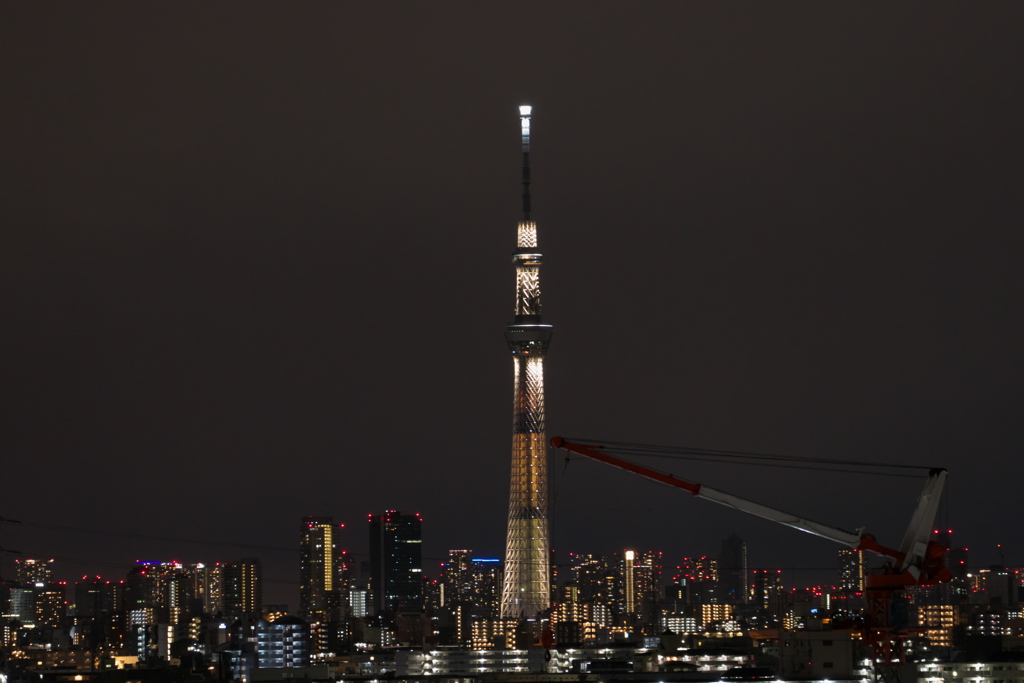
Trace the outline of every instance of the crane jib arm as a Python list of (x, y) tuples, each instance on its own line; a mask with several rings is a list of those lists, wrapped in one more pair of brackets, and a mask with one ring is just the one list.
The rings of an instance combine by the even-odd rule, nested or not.
[(696, 483), (687, 481), (619, 458), (602, 451), (602, 447), (569, 442), (562, 437), (553, 437), (550, 442), (552, 446), (578, 454), (688, 492), (695, 496), (771, 521), (840, 543), (858, 550), (871, 552), (894, 560), (893, 571), (884, 575), (869, 577), (868, 583), (880, 588), (945, 583), (951, 579), (951, 573), (944, 565), (945, 548), (935, 541), (929, 540), (931, 524), (934, 520), (946, 475), (943, 469), (932, 470), (900, 550), (881, 545), (871, 534), (867, 534), (861, 529), (854, 533), (819, 523)]
[(667, 485), (682, 489), (696, 496), (700, 494), (702, 486), (676, 478), (671, 475), (653, 470), (609, 455), (589, 446), (568, 442), (562, 437), (553, 437), (550, 442), (553, 447), (563, 449), (639, 475)]
[[(661, 483), (688, 491), (695, 496), (765, 519), (772, 521), (855, 548), (861, 547), (861, 535), (802, 518), (749, 500), (696, 483), (685, 481), (672, 476), (610, 455), (592, 446), (569, 442), (561, 437), (551, 438), (551, 446), (582, 455)], [(878, 552), (873, 546), (871, 549)]]

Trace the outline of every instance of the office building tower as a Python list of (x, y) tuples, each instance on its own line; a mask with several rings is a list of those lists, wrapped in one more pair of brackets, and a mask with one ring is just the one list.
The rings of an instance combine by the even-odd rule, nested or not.
[(371, 580), (373, 596), (377, 614), (391, 619), (396, 612), (418, 612), (423, 610), (423, 585), (421, 543), (422, 521), (419, 514), (406, 515), (396, 510), (388, 510), (383, 515), (369, 515)]
[(662, 592), (662, 551), (647, 551), (635, 555), (633, 565), (633, 575), (635, 612), (639, 615), (641, 625), (647, 635), (657, 635), (659, 627), (660, 607)]
[(81, 617), (94, 617), (112, 612), (116, 610), (113, 584), (108, 580), (104, 580), (99, 576), (92, 577), (84, 576), (75, 584), (74, 599), (74, 615)]
[(442, 563), (440, 568), (439, 589), (439, 606), (443, 607), (462, 602), (467, 602), (472, 599), (473, 583), (471, 550), (449, 550), (448, 560)]
[(623, 612), (628, 615), (635, 615), (636, 611), (636, 583), (634, 575), (634, 566), (636, 553), (632, 550), (625, 550), (622, 564), (623, 570)]
[(175, 625), (188, 622), (194, 614), (201, 612), (201, 605), (196, 601), (194, 569), (184, 567), (180, 562), (137, 561), (135, 567), (128, 573), (126, 585), (126, 595), (129, 610), (146, 609), (152, 610), (158, 622)]
[(35, 587), (10, 586), (7, 593), (7, 606), (2, 616), (15, 620), (25, 627), (34, 628), (36, 624)]
[(340, 620), (343, 596), (347, 598), (343, 580), (342, 555), (337, 546), (337, 534), (341, 525), (336, 525), (331, 517), (306, 516), (300, 521), (300, 597), (299, 614), (311, 622), (334, 622)]
[(500, 614), (502, 592), (503, 564), (499, 558), (473, 558), (471, 562), (472, 586), (472, 595), (471, 599), (480, 616), (492, 619), (498, 618)]
[(780, 620), (784, 611), (785, 601), (785, 594), (782, 582), (781, 570), (751, 570), (752, 586), (751, 602), (758, 608), (766, 611), (773, 622)]
[(531, 216), (530, 177), (530, 140), (531, 106), (522, 106), (520, 110), (523, 169), (523, 214), (518, 226), (517, 248), (512, 256), (516, 271), (516, 298), (513, 322), (506, 327), (505, 337), (513, 358), (514, 380), (512, 459), (503, 593), (501, 614), (503, 618), (532, 618), (550, 606), (550, 553), (548, 507), (548, 467), (544, 399), (544, 359), (552, 334), (552, 326), (542, 323), (539, 274), (542, 258), (538, 246), (537, 227)]
[(865, 566), (864, 552), (853, 549), (843, 549), (838, 551), (838, 558), (840, 569), (840, 589), (847, 592), (863, 592), (864, 588)]
[(215, 616), (223, 611), (223, 563), (208, 564), (204, 563), (198, 563), (187, 567), (186, 574), (190, 577), (192, 585), (192, 593), (195, 606), (194, 613), (204, 613)]
[(67, 605), (65, 592), (66, 586), (62, 581), (61, 583), (36, 584), (34, 588), (35, 592), (36, 622), (38, 627), (45, 628), (58, 628), (63, 624), (67, 615)]
[(53, 582), (53, 573), (54, 559), (49, 560), (28, 558), (17, 558), (14, 560), (15, 566), (15, 578), (17, 582), (26, 585), (44, 584)]
[(126, 609), (130, 612), (134, 610), (147, 609), (155, 609), (160, 603), (160, 575), (162, 571), (160, 562), (137, 561), (135, 566), (126, 575), (125, 591)]
[(260, 560), (256, 558), (243, 558), (236, 562), (227, 563), (224, 567), (223, 574), (223, 591), (224, 613), (227, 618), (255, 618), (261, 614), (262, 606), (262, 570)]
[(747, 557), (747, 548), (745, 542), (736, 535), (732, 534), (722, 542), (718, 565), (719, 579), (724, 595), (724, 601), (729, 604), (745, 604), (749, 602), (749, 584)]

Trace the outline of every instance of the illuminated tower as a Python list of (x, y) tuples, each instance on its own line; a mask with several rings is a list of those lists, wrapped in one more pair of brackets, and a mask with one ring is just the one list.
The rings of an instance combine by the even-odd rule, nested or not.
[(514, 321), (506, 327), (505, 336), (513, 357), (514, 375), (514, 409), (510, 501), (501, 613), (503, 618), (532, 618), (550, 606), (547, 443), (545, 437), (543, 367), (545, 353), (552, 335), (552, 326), (542, 323), (539, 280), (541, 257), (538, 247), (536, 226), (530, 216), (530, 170), (529, 163), (531, 106), (521, 106), (520, 110), (523, 159), (523, 216), (518, 225), (518, 240), (513, 260), (516, 270), (516, 300)]

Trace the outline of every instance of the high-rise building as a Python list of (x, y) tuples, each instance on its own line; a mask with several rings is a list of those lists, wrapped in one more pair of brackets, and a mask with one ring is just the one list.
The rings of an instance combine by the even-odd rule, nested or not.
[(48, 628), (57, 628), (63, 623), (67, 613), (66, 590), (66, 583), (61, 583), (36, 584), (35, 588), (36, 622), (39, 627)]
[(27, 585), (44, 584), (49, 583), (53, 581), (53, 571), (54, 559), (49, 560), (28, 558), (15, 558), (15, 577), (17, 582)]
[(720, 581), (724, 592), (725, 602), (732, 604), (745, 604), (749, 602), (750, 583), (748, 574), (747, 549), (745, 542), (734, 533), (722, 541), (718, 565)]
[(473, 586), (472, 559), (472, 550), (463, 549), (461, 550), (449, 550), (448, 562), (441, 563), (439, 585), (439, 607), (472, 600)]
[(636, 605), (636, 583), (634, 575), (634, 566), (636, 555), (635, 551), (631, 550), (625, 550), (622, 564), (623, 568), (623, 611), (629, 615), (633, 615), (637, 612)]
[(944, 565), (953, 574), (950, 583), (940, 585), (938, 593), (942, 604), (957, 604), (967, 600), (969, 583), (968, 578), (968, 569), (969, 565), (968, 548), (954, 546), (952, 539), (952, 529), (936, 530), (935, 540), (948, 549), (944, 557)]
[(160, 562), (137, 561), (135, 566), (129, 571), (126, 577), (125, 591), (126, 607), (128, 611), (143, 609), (155, 609), (161, 604), (159, 578), (163, 570)]
[(180, 562), (137, 561), (135, 567), (127, 574), (126, 595), (129, 609), (150, 609), (159, 623), (176, 624), (185, 623), (195, 614), (200, 613), (202, 606), (196, 595), (195, 567), (186, 568)]
[(255, 618), (261, 614), (262, 604), (262, 570), (260, 560), (256, 558), (243, 558), (236, 562), (227, 563), (224, 567), (223, 574), (223, 599), (225, 616), (232, 618)]
[(343, 595), (347, 597), (343, 584), (342, 569), (342, 556), (337, 546), (337, 535), (340, 525), (336, 525), (331, 517), (306, 516), (302, 519), (300, 525), (300, 616), (312, 622), (334, 622), (340, 620)]
[(418, 612), (423, 610), (423, 584), (421, 542), (422, 522), (420, 514), (404, 515), (398, 510), (388, 510), (383, 515), (369, 515), (371, 580), (377, 614), (390, 618), (397, 611)]
[(163, 599), (169, 624), (180, 624), (187, 623), (193, 615), (199, 612), (195, 597), (193, 577), (189, 575), (185, 569), (180, 568), (169, 576), (163, 584)]
[(99, 576), (84, 576), (75, 583), (72, 634), (72, 640), (75, 646), (94, 647), (114, 636), (115, 630), (123, 635), (126, 624), (117, 624), (117, 615), (127, 610), (127, 585), (126, 581), (112, 582)]
[(837, 552), (840, 568), (840, 589), (849, 592), (864, 592), (865, 560), (863, 552), (855, 549), (842, 549)]
[(523, 163), (523, 214), (518, 226), (517, 248), (512, 256), (516, 271), (516, 299), (513, 322), (506, 327), (505, 337), (513, 357), (514, 381), (512, 462), (503, 592), (501, 613), (503, 618), (532, 618), (550, 606), (550, 553), (548, 507), (548, 463), (545, 430), (544, 386), (544, 359), (552, 334), (552, 326), (542, 323), (539, 276), (542, 257), (538, 247), (537, 227), (531, 216), (530, 193), (530, 128), (532, 107), (523, 105), (520, 110)]
[(659, 631), (663, 554), (659, 551), (647, 551), (636, 555), (633, 566), (634, 596), (636, 612), (639, 616), (641, 625), (648, 635), (656, 635)]
[(36, 623), (35, 593), (33, 587), (17, 586), (11, 586), (8, 591), (7, 600), (8, 604), (3, 616), (15, 619), (23, 626), (34, 628)]
[(752, 602), (755, 606), (768, 612), (772, 619), (777, 621), (783, 612), (785, 595), (782, 583), (781, 570), (753, 569), (751, 573), (752, 583)]
[(193, 597), (197, 607), (195, 611), (215, 615), (223, 611), (223, 573), (224, 565), (220, 563), (207, 564), (203, 563), (198, 563), (188, 567), (186, 573), (191, 579)]
[(493, 619), (499, 617), (501, 600), (503, 570), (502, 561), (497, 558), (473, 558), (471, 562), (472, 586), (472, 601), (482, 616)]

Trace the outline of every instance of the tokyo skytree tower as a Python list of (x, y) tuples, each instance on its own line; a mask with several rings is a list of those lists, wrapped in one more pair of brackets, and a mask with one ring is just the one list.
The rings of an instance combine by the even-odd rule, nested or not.
[(516, 269), (516, 297), (514, 321), (506, 326), (505, 336), (513, 357), (514, 381), (513, 434), (509, 514), (501, 611), (502, 618), (532, 618), (550, 606), (550, 576), (548, 502), (548, 467), (545, 431), (543, 367), (545, 354), (553, 332), (551, 325), (542, 324), (539, 279), (541, 254), (538, 248), (536, 223), (531, 220), (529, 163), (531, 107), (523, 105), (520, 109), (523, 161), (523, 216), (518, 225), (518, 243), (512, 259)]

